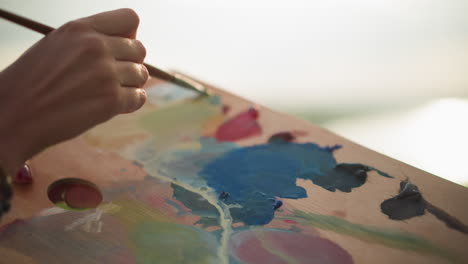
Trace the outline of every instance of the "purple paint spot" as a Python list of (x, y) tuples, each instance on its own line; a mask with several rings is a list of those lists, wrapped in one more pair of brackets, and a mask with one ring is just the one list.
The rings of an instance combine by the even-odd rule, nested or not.
[[(300, 263), (343, 264), (353, 263), (351, 255), (338, 245), (327, 239), (312, 235), (307, 235), (295, 232), (272, 230), (263, 230), (261, 231), (243, 231), (232, 235), (230, 243), (230, 251), (234, 258), (244, 263), (278, 263), (285, 264), (292, 260), (296, 263)], [(263, 242), (268, 241), (268, 243)]]
[(303, 136), (307, 134), (308, 133), (304, 131), (300, 131), (294, 130), (292, 131), (284, 131), (276, 133), (271, 136), (268, 141), (270, 143), (283, 143), (292, 142), (296, 140), (298, 136)]
[(223, 105), (222, 108), (222, 113), (225, 114), (226, 114), (231, 110), (230, 106), (226, 105)]
[(228, 120), (219, 127), (215, 134), (215, 138), (219, 141), (234, 141), (261, 134), (261, 128), (257, 121), (259, 114), (257, 109), (251, 108), (241, 113), (229, 120)]
[(269, 140), (268, 141), (269, 143), (276, 142), (291, 142), (295, 140), (296, 138), (296, 137), (293, 133), (289, 132), (280, 132), (271, 136)]

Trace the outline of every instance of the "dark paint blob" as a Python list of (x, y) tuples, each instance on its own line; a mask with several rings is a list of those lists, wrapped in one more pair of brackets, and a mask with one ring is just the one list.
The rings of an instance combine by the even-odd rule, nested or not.
[(29, 165), (25, 164), (21, 167), (21, 168), (16, 174), (13, 180), (14, 183), (19, 184), (30, 184), (33, 182), (32, 173), (30, 168)]
[(251, 108), (243, 112), (232, 118), (223, 123), (217, 130), (215, 134), (215, 138), (219, 141), (234, 141), (246, 138), (257, 135), (261, 134), (261, 128), (257, 121), (260, 113), (255, 108)]
[(296, 137), (293, 133), (289, 132), (280, 132), (271, 136), (268, 141), (270, 143), (285, 143), (294, 141), (296, 138)]
[(404, 220), (412, 218), (412, 217), (424, 215), (426, 210), (445, 223), (448, 227), (459, 231), (468, 235), (468, 227), (460, 221), (443, 210), (426, 201), (423, 197), (417, 186), (407, 181), (402, 181), (400, 184), (400, 191), (395, 197), (388, 199), (381, 203), (381, 211), (391, 219), (398, 220)]
[(361, 186), (367, 177), (366, 172), (373, 169), (367, 166), (358, 164), (337, 164), (332, 152), (340, 146), (324, 147), (311, 143), (286, 143), (274, 142), (267, 144), (252, 146), (230, 150), (205, 165), (198, 174), (207, 181), (208, 185), (217, 191), (219, 196), (223, 192), (229, 193), (229, 197), (223, 200), (227, 204), (237, 204), (242, 207), (230, 209), (234, 222), (242, 222), (248, 225), (267, 225), (273, 218), (276, 198), (297, 199), (307, 197), (306, 189), (296, 185), (296, 179), (306, 179), (328, 190), (341, 190), (349, 192), (353, 188)]
[[(362, 164), (356, 164), (343, 163), (335, 165), (337, 166), (329, 171), (326, 175), (312, 179), (313, 183), (323, 188), (333, 192), (337, 190), (344, 192), (351, 192), (352, 189), (362, 186), (366, 182), (367, 178), (367, 172), (372, 171), (376, 171), (376, 169), (370, 167)], [(326, 150), (329, 151), (334, 147), (327, 147)], [(378, 173), (386, 177), (392, 177), (385, 174)]]
[(223, 193), (222, 191), (219, 195), (219, 199), (223, 201), (224, 201), (229, 197), (229, 193), (223, 191)]
[(280, 200), (275, 200), (274, 202), (273, 209), (276, 210), (280, 208), (283, 204), (284, 203)]
[(268, 143), (283, 143), (294, 142), (297, 138), (297, 137), (306, 135), (308, 133), (304, 131), (295, 130), (291, 130), (293, 131), (287, 131), (279, 132), (274, 134), (269, 138)]
[(426, 207), (426, 204), (417, 186), (408, 182), (404, 181), (400, 183), (400, 192), (395, 197), (388, 199), (381, 203), (381, 209), (383, 213), (387, 215), (390, 219), (399, 220), (403, 220), (418, 216), (424, 215)]
[(88, 181), (82, 179), (72, 178), (65, 178), (57, 181), (51, 184), (48, 189), (48, 196), (51, 201), (58, 206), (67, 209), (88, 209), (97, 207), (101, 203), (103, 198), (101, 193), (95, 184)]

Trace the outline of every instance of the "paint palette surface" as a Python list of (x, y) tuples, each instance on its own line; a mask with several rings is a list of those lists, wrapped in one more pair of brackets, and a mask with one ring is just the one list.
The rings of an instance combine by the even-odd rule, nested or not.
[(149, 99), (146, 105), (135, 113), (120, 116), (94, 128), (77, 138), (50, 148), (33, 159), (29, 164), (34, 178), (33, 186), (16, 186), (12, 210), (1, 222), (0, 239), (0, 263), (288, 263), (468, 263), (467, 189), (374, 152), (308, 123), (270, 110), (215, 88), (213, 96), (200, 98), (191, 92), (153, 79), (147, 86)]

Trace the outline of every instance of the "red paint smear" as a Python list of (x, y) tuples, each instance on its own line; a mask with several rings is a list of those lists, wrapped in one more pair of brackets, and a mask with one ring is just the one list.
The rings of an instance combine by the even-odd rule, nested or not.
[(32, 183), (33, 180), (31, 171), (28, 165), (26, 164), (24, 164), (21, 169), (17, 172), (13, 180), (15, 182), (13, 183), (22, 184), (28, 184)]
[[(276, 231), (261, 231), (257, 232), (245, 231), (234, 235), (231, 242), (231, 251), (234, 257), (243, 262), (248, 264), (253, 263), (286, 263), (287, 260), (280, 257), (280, 255), (287, 256), (299, 263), (342, 264), (349, 264), (353, 263), (351, 255), (338, 245), (327, 239), (316, 236), (306, 235), (292, 232)], [(276, 254), (273, 254), (263, 247), (260, 240), (266, 241), (270, 250), (274, 250)]]
[(69, 186), (64, 194), (64, 199), (67, 205), (73, 208), (80, 209), (95, 208), (100, 204), (102, 200), (102, 196), (100, 192), (91, 186), (74, 184), (74, 185)]
[(299, 223), (293, 220), (289, 220), (287, 219), (282, 221), (286, 222), (285, 223), (297, 224)]
[(337, 210), (333, 211), (332, 210), (332, 214), (336, 216), (341, 218), (345, 218), (347, 214), (345, 211)]
[(241, 139), (260, 134), (261, 132), (261, 128), (257, 121), (259, 114), (258, 110), (251, 108), (241, 113), (229, 120), (222, 124), (218, 129), (215, 134), (215, 138), (219, 141), (233, 141)]

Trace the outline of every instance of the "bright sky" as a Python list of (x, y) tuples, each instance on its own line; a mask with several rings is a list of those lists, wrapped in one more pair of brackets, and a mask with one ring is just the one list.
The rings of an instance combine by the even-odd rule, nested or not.
[[(152, 0), (148, 1), (100, 0), (65, 1), (59, 0), (28, 1), (24, 0), (0, 0), (0, 6), (7, 9), (57, 27), (68, 20), (119, 7), (132, 7), (140, 14), (142, 22), (139, 37), (146, 45), (149, 51), (147, 61), (160, 67), (180, 70), (223, 87), (261, 103), (281, 108), (303, 108), (316, 109), (364, 107), (386, 103), (421, 101), (429, 97), (448, 96), (468, 96), (468, 0), (334, 0), (330, 1), (226, 0)], [(4, 67), (40, 36), (0, 20), (0, 33), (3, 37), (0, 46), (0, 68)]]

